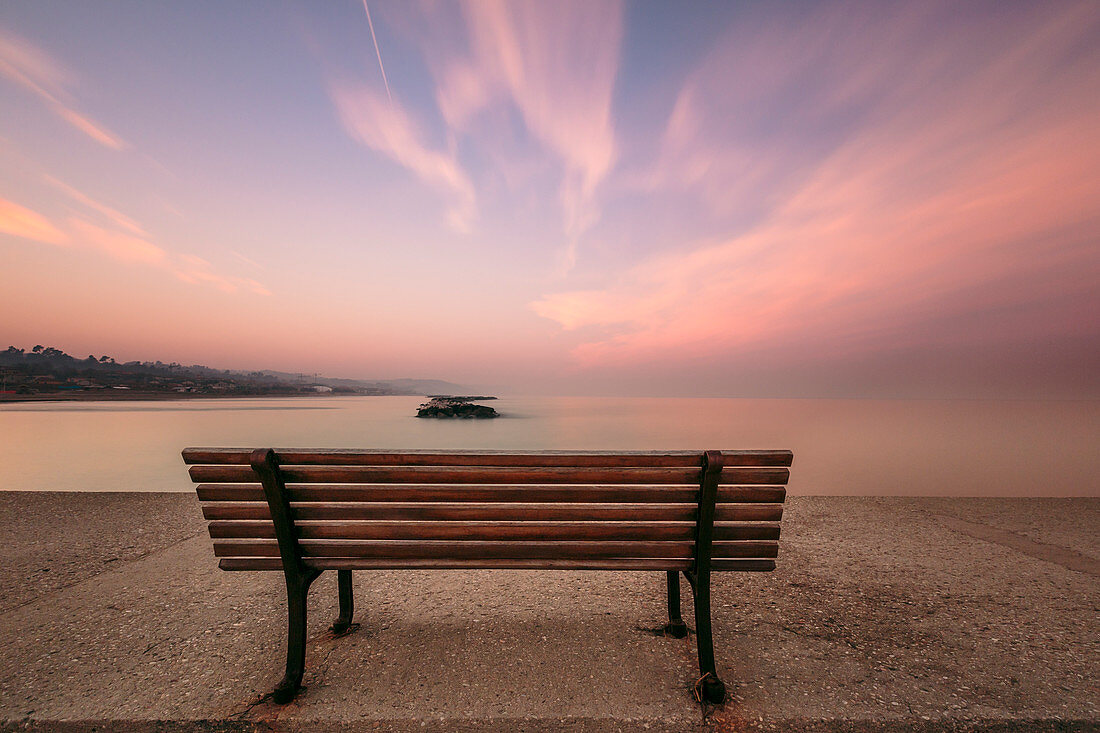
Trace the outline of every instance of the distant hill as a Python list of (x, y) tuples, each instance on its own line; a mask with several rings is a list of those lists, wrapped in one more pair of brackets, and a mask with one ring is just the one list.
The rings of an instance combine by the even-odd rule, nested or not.
[(426, 379), (413, 379), (403, 378), (401, 379), (388, 380), (384, 383), (393, 385), (397, 389), (407, 390), (411, 393), (420, 395), (445, 394), (455, 394), (471, 390), (466, 386), (442, 380)]
[(263, 374), (278, 378), (285, 381), (295, 382), (305, 380), (315, 384), (336, 388), (340, 387), (356, 389), (382, 389), (391, 390), (390, 394), (413, 395), (427, 395), (438, 392), (459, 391), (466, 389), (464, 386), (443, 380), (406, 378), (379, 380), (363, 380), (343, 378), (327, 377), (316, 374), (311, 375), (265, 370)]
[(140, 361), (119, 363), (109, 356), (78, 358), (54, 347), (37, 345), (28, 351), (12, 346), (0, 352), (0, 399), (32, 399), (39, 397), (125, 398), (130, 397), (195, 395), (216, 396), (296, 395), (324, 393), (372, 395), (425, 395), (442, 392), (462, 392), (465, 387), (450, 382), (429, 379), (355, 380), (267, 370), (259, 371), (220, 370), (202, 365)]

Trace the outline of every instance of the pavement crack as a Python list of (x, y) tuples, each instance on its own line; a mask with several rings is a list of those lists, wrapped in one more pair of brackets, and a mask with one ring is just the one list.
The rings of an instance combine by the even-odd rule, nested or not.
[(273, 693), (266, 693), (253, 702), (245, 706), (245, 708), (239, 712), (235, 713), (231, 713), (229, 717), (239, 720), (244, 718), (250, 714), (254, 708), (272, 699), (273, 697)]
[[(336, 643), (331, 643), (352, 635), (361, 628), (359, 624), (354, 624), (354, 631), (337, 634), (329, 628), (307, 641), (313, 653), (314, 662), (309, 663), (311, 675), (319, 685), (319, 680), (323, 678), (330, 668), (329, 662), (337, 647)], [(369, 638), (370, 634), (366, 632), (365, 636)], [(330, 642), (323, 645), (318, 642)], [(319, 653), (323, 649), (323, 654)]]

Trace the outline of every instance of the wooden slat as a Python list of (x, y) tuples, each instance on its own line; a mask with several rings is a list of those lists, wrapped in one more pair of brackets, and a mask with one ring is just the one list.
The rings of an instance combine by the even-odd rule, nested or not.
[[(695, 504), (569, 504), (443, 503), (432, 504), (388, 502), (384, 503), (292, 503), (296, 520), (377, 520), (403, 521), (694, 521), (697, 508)], [(215, 502), (202, 505), (206, 519), (263, 519), (269, 517), (267, 505), (253, 502)]]
[(382, 526), (347, 525), (333, 527), (331, 522), (299, 526), (299, 536), (304, 539), (405, 539), (479, 541), (505, 540), (512, 541), (596, 540), (601, 541), (692, 541), (694, 524), (689, 522), (455, 522), (439, 523), (410, 522), (388, 522), (384, 523), (368, 523)]
[(251, 502), (211, 502), (202, 504), (203, 517), (208, 520), (253, 520), (264, 519), (270, 521), (269, 509), (267, 503)]
[[(328, 449), (275, 449), (278, 459), (282, 465), (438, 466), (595, 467), (699, 467), (703, 451), (534, 451), (530, 452), (508, 451), (461, 451)], [(248, 465), (252, 448), (188, 448), (182, 452), (186, 464)], [(723, 451), (726, 466), (791, 466), (791, 451)]]
[(215, 557), (280, 557), (279, 548), (276, 541), (259, 539), (241, 540), (230, 540), (214, 539), (213, 544)]
[[(324, 570), (346, 569), (357, 570), (420, 569), (551, 569), (574, 570), (690, 570), (694, 561), (689, 559), (646, 558), (586, 560), (551, 560), (487, 559), (458, 561), (429, 559), (407, 560), (378, 560), (363, 558), (306, 558), (303, 562), (308, 567)], [(775, 570), (775, 560), (741, 559), (713, 559), (711, 571), (750, 571), (765, 572)], [(219, 567), (224, 570), (257, 570), (282, 571), (281, 559), (274, 558), (247, 558), (222, 558), (219, 562)]]
[[(304, 557), (344, 557), (386, 559), (424, 559), (428, 558), (462, 560), (486, 558), (540, 559), (647, 558), (693, 558), (693, 541), (551, 541), (347, 540), (305, 539), (298, 542)], [(275, 540), (261, 539), (244, 539), (228, 540), (218, 539), (213, 542), (216, 557), (279, 557), (279, 546)], [(735, 541), (713, 543), (714, 557), (739, 558), (774, 558), (777, 554), (777, 542)]]
[[(298, 541), (303, 556), (388, 558), (399, 559), (428, 558), (453, 559), (503, 558), (524, 559), (567, 559), (641, 557), (691, 558), (693, 542), (536, 541), (366, 540), (307, 540)], [(275, 540), (253, 539), (249, 540), (217, 540), (213, 542), (216, 557), (247, 556), (278, 556), (280, 550)]]
[[(504, 559), (500, 558), (459, 560), (435, 559), (407, 559), (403, 560), (360, 558), (303, 558), (303, 564), (307, 567), (324, 570), (346, 569), (357, 570), (428, 569), (549, 569), (572, 570), (690, 570), (693, 563), (692, 559), (660, 558), (616, 558), (560, 560), (532, 559)], [(219, 567), (224, 570), (283, 570), (280, 558), (233, 557), (219, 559)], [(761, 563), (772, 561), (754, 561), (737, 560), (724, 562)]]
[(786, 485), (789, 480), (789, 468), (748, 468), (732, 467), (725, 466), (719, 474), (719, 485), (734, 485), (738, 484), (751, 485), (771, 484), (780, 485)]
[(224, 501), (241, 502), (245, 501), (266, 502), (262, 487), (257, 484), (223, 484), (212, 483), (208, 484), (199, 484), (195, 487), (199, 501)]
[(745, 559), (713, 558), (711, 564), (711, 571), (718, 571), (768, 572), (775, 570), (775, 560), (771, 559)]
[[(702, 469), (688, 468), (591, 468), (437, 467), (285, 466), (280, 469), (286, 483), (367, 483), (512, 484), (676, 484), (699, 485)], [(787, 468), (731, 468), (722, 471), (719, 483), (749, 485), (786, 484), (790, 475)], [(195, 465), (188, 470), (195, 483), (207, 482), (252, 483), (257, 479), (249, 466)]]
[[(274, 526), (271, 520), (215, 520), (208, 523), (208, 528), (211, 538), (218, 539), (276, 538)], [(335, 523), (331, 524), (361, 524), (366, 525), (375, 523)]]
[(780, 536), (780, 526), (778, 522), (772, 523), (733, 523), (715, 522), (713, 536), (714, 541), (735, 540), (778, 540)]
[[(468, 541), (483, 540), (634, 540), (689, 541), (693, 539), (694, 524), (690, 522), (416, 522), (361, 522), (334, 521), (330, 522), (300, 522), (295, 525), (300, 539), (357, 540), (447, 540)], [(262, 521), (246, 522), (211, 522), (210, 533), (213, 538), (275, 538), (273, 523)]]
[[(390, 558), (401, 559), (424, 558), (457, 559), (499, 558), (530, 559), (640, 558), (644, 557), (681, 558), (694, 556), (694, 541), (441, 541), (393, 541), (303, 540), (299, 543), (305, 556)], [(777, 542), (733, 541), (713, 543), (715, 557), (736, 558), (773, 558), (777, 556)], [(270, 540), (252, 540), (257, 543), (270, 543)]]
[[(591, 539), (614, 540), (688, 540), (694, 538), (694, 522), (399, 522), (343, 521), (317, 522), (303, 521), (296, 524), (299, 537), (311, 539), (453, 539), (482, 540), (496, 539), (567, 540)], [(269, 520), (216, 520), (209, 524), (211, 538), (224, 539), (275, 538), (274, 526)], [(780, 532), (778, 524), (715, 524), (714, 540), (777, 540)]]
[(777, 522), (781, 520), (783, 512), (783, 504), (749, 504), (728, 503), (717, 505), (714, 518), (714, 522), (747, 522), (756, 521)]
[[(406, 502), (455, 502), (470, 501), (483, 502), (648, 503), (691, 503), (697, 501), (698, 487), (660, 486), (588, 486), (584, 487), (492, 485), (486, 486), (394, 485), (291, 485), (286, 488), (292, 502), (331, 502), (340, 501), (373, 502), (391, 501)], [(248, 501), (267, 502), (261, 486), (249, 484), (200, 484), (196, 488), (200, 501)], [(718, 502), (743, 502), (782, 503), (787, 492), (783, 486), (728, 486), (719, 488)]]
[(725, 486), (719, 485), (717, 492), (717, 503), (775, 503), (782, 504), (786, 497), (786, 486)]
[(712, 560), (718, 558), (745, 558), (772, 559), (778, 557), (778, 543), (774, 541), (767, 542), (763, 541), (712, 541)]
[[(701, 474), (699, 469), (689, 468), (525, 468), (506, 467), (327, 466), (281, 466), (281, 473), (286, 483), (381, 483), (504, 484), (697, 484)], [(255, 476), (250, 467), (198, 465), (190, 467), (190, 474), (194, 482), (255, 482)], [(786, 469), (741, 469), (755, 476)], [(736, 483), (777, 483), (773, 481), (750, 480)]]
[[(388, 502), (384, 503), (293, 503), (292, 508), (296, 520), (489, 521), (695, 521), (698, 506), (691, 504), (565, 504), (451, 503), (425, 504)], [(779, 504), (723, 504), (716, 507), (715, 522), (777, 521), (781, 519), (783, 506)], [(269, 519), (268, 505), (255, 502), (213, 502), (202, 504), (205, 519)]]

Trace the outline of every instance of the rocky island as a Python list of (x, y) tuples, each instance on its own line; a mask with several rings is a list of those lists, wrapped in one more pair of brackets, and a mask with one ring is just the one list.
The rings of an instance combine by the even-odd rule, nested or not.
[(475, 400), (479, 401), (496, 399), (495, 397), (483, 396), (454, 396), (432, 395), (428, 402), (421, 404), (418, 409), (417, 417), (424, 418), (462, 418), (466, 419), (499, 417), (499, 413), (493, 408), (485, 405), (473, 404)]

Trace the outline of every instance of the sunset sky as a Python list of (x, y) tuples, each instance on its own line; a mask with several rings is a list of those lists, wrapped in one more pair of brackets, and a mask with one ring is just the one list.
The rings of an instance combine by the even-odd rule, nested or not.
[(430, 377), (521, 393), (761, 396), (1100, 397), (1100, 2), (835, 3), (383, 2), (326, 2), (134, 2), (5, 2), (0, 14), (0, 347), (48, 344), (72, 353), (369, 378)]

